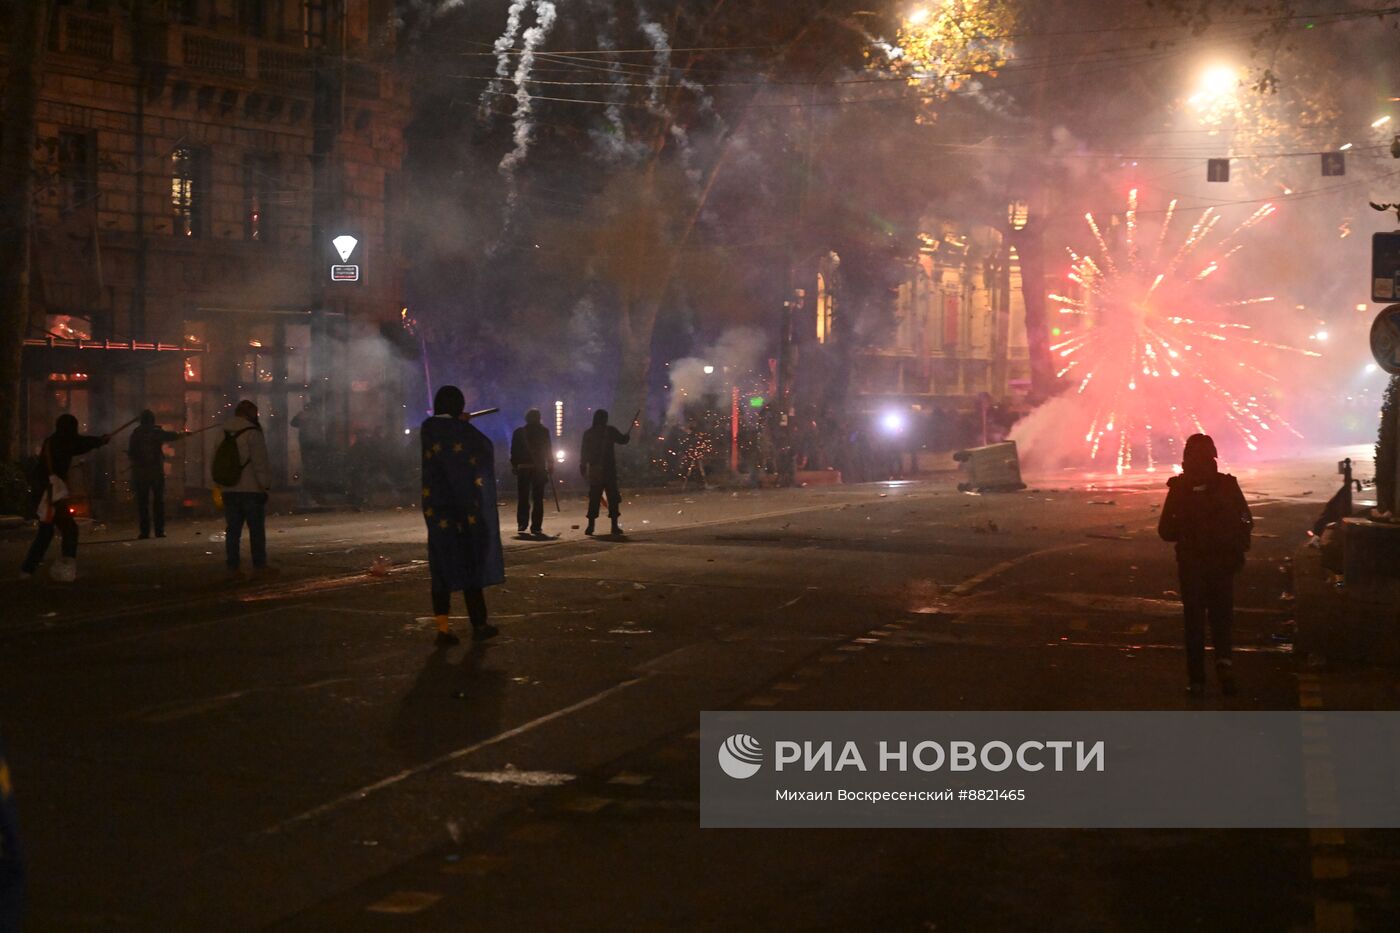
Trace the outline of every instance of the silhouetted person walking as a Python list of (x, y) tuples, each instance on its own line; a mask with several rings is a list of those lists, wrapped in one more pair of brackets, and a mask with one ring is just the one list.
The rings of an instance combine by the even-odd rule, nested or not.
[(535, 536), (543, 535), (544, 497), (546, 485), (550, 482), (554, 462), (550, 432), (542, 423), (541, 412), (537, 409), (531, 409), (525, 414), (526, 423), (513, 433), (510, 452), (511, 467), (517, 478), (517, 523), (519, 533), (523, 535), (528, 531)]
[(484, 588), (505, 582), (504, 563), (500, 539), (493, 443), (464, 417), (465, 398), (456, 386), (442, 386), (434, 397), (434, 415), (423, 421), (420, 431), (422, 458), (422, 510), (427, 528), (432, 607), (440, 645), (458, 644), (459, 639), (450, 630), (449, 617), (451, 592), (459, 590), (464, 594), (475, 641), (490, 638), (499, 632), (488, 622)]
[(606, 495), (612, 535), (623, 535), (620, 525), (620, 495), (614, 446), (629, 444), (630, 430), (625, 434), (608, 424), (608, 411), (600, 409), (594, 414), (592, 427), (585, 431), (582, 440), (580, 460), (580, 471), (589, 484), (586, 535), (594, 535), (602, 497)]
[(74, 459), (108, 443), (111, 435), (90, 436), (79, 434), (79, 421), (71, 414), (62, 414), (56, 420), (54, 433), (45, 440), (31, 485), (31, 504), (40, 510), (38, 530), (21, 568), (22, 577), (31, 577), (43, 561), (57, 529), (61, 536), (61, 555), (68, 569), (57, 577), (67, 582), (75, 578), (79, 531), (71, 510), (68, 485), (70, 468)]
[(1252, 528), (1252, 516), (1236, 478), (1217, 471), (1215, 442), (1207, 435), (1197, 433), (1187, 439), (1183, 452), (1182, 473), (1168, 480), (1168, 495), (1159, 519), (1159, 534), (1163, 540), (1175, 543), (1183, 610), (1190, 694), (1203, 695), (1205, 679), (1205, 626), (1208, 618), (1222, 693), (1233, 696), (1235, 689), (1231, 656), (1234, 576), (1243, 568)]
[(140, 422), (129, 439), (128, 452), (131, 485), (136, 499), (139, 524), (139, 539), (150, 538), (153, 516), (155, 537), (164, 537), (165, 516), (164, 511), (165, 457), (164, 444), (183, 438), (187, 433), (168, 431), (156, 424), (154, 413), (145, 409), (140, 416)]

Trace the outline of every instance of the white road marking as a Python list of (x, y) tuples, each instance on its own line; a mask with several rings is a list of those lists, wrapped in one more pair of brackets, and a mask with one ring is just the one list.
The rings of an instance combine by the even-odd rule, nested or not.
[(1049, 555), (1082, 548), (1088, 546), (1084, 541), (1037, 550), (994, 565), (955, 586), (949, 591), (949, 595), (956, 596), (966, 595), (989, 580), (1023, 563)]
[(454, 773), (459, 777), (484, 783), (509, 784), (532, 787), (548, 787), (561, 786), (576, 779), (576, 775), (547, 771), (524, 771), (513, 769), (482, 772), (459, 771)]
[(287, 828), (333, 811), (347, 804), (362, 800), (374, 793), (396, 785), (408, 779), (497, 744), (534, 730), (539, 727), (582, 710), (630, 687), (643, 682), (654, 675), (645, 674), (600, 691), (584, 699), (465, 747), (445, 754), (372, 783), (347, 794), (342, 795), (261, 831), (263, 835), (275, 834)]

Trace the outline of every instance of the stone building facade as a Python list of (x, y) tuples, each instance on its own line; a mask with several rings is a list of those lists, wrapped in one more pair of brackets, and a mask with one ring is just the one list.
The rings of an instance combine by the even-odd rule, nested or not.
[[(24, 446), (35, 450), (59, 413), (72, 411), (89, 431), (107, 431), (149, 407), (166, 426), (196, 430), (221, 422), (238, 398), (253, 398), (260, 406), (279, 486), (296, 486), (304, 473), (301, 451), (314, 438), (335, 450), (373, 432), (401, 433), (400, 360), (392, 349), (403, 305), (403, 261), (394, 217), (409, 104), (409, 86), (393, 66), (392, 3), (384, 0), (77, 0), (57, 3), (44, 56), (38, 119), (36, 226), (33, 244), (33, 313), (25, 351)], [(203, 486), (211, 433), (173, 446), (170, 493)], [(127, 464), (118, 449), (96, 463), (94, 494), (121, 493)], [(331, 241), (350, 236), (355, 245), (343, 260)], [(290, 423), (309, 404), (318, 410), (299, 430)]]

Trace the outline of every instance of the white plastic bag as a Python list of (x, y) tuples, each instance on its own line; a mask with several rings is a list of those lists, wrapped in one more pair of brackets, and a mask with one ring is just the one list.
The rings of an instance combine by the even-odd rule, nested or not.
[(55, 516), (54, 504), (68, 498), (70, 494), (67, 486), (63, 479), (55, 475), (50, 475), (48, 485), (41, 500), (37, 511), (41, 522), (47, 524), (53, 523)]

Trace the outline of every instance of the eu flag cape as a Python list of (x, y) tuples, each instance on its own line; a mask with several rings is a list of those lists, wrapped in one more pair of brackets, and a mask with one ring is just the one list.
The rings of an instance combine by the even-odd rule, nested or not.
[(451, 591), (482, 588), (503, 583), (505, 574), (499, 527), (493, 445), (490, 439), (467, 421), (445, 416), (434, 416), (425, 420), (420, 429), (422, 456), (422, 511), (428, 531), (429, 563), (434, 589)]

